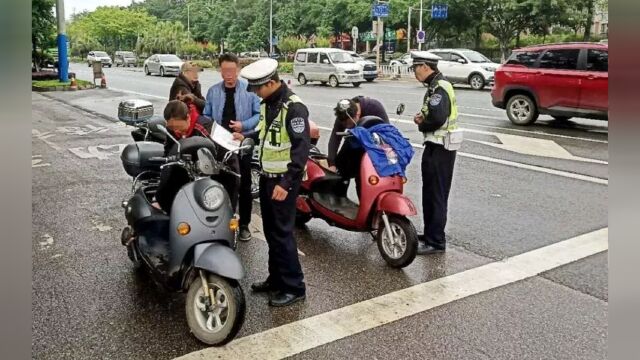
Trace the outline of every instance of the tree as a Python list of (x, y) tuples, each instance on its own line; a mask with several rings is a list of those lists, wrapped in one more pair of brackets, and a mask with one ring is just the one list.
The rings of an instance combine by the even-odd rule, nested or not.
[(293, 36), (289, 36), (280, 40), (278, 46), (282, 53), (286, 54), (291, 53), (295, 53), (299, 49), (307, 47), (306, 41), (299, 37)]
[(528, 0), (490, 0), (486, 15), (488, 31), (497, 38), (501, 53), (501, 60), (504, 61), (508, 55), (508, 50), (510, 42), (515, 38), (518, 32), (526, 28), (527, 25), (530, 24), (529, 17), (531, 13), (530, 4)]
[(55, 18), (53, 14), (54, 0), (32, 0), (32, 59), (37, 71), (39, 70), (43, 59), (42, 50), (51, 47), (55, 44), (55, 36), (56, 32), (55, 27)]
[(68, 27), (68, 32), (72, 49), (79, 48), (83, 52), (97, 49), (86, 48), (88, 45), (95, 46), (100, 46), (99, 49), (109, 52), (135, 48), (138, 37), (157, 22), (156, 18), (151, 16), (145, 10), (132, 9), (116, 7), (98, 7), (95, 11), (74, 18)]

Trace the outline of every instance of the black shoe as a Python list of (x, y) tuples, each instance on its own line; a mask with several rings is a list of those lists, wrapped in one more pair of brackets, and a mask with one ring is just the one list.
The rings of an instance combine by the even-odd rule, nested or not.
[(276, 290), (272, 287), (272, 285), (266, 281), (252, 283), (251, 288), (253, 292), (268, 292)]
[(428, 255), (432, 254), (443, 253), (445, 252), (445, 248), (441, 248), (435, 247), (431, 245), (427, 245), (424, 241), (419, 241), (418, 245), (417, 254), (420, 255)]
[(281, 292), (277, 292), (277, 293), (270, 297), (269, 305), (275, 307), (282, 307), (287, 306), (299, 301), (305, 300), (306, 297), (305, 294), (299, 295), (294, 294), (290, 293)]
[(249, 230), (248, 226), (241, 226), (239, 232), (238, 240), (243, 241), (249, 241), (252, 239), (252, 235), (250, 230)]

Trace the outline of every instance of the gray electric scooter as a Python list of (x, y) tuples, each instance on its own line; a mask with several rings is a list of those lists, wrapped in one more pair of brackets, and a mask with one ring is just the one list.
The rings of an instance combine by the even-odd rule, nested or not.
[[(229, 196), (222, 185), (214, 179), (222, 172), (234, 173), (224, 164), (233, 153), (227, 152), (222, 162), (215, 161), (216, 146), (210, 138), (194, 137), (176, 141), (166, 129), (164, 119), (152, 118), (147, 124), (151, 131), (162, 133), (177, 144), (177, 153), (164, 158), (164, 146), (156, 142), (143, 141), (128, 145), (123, 151), (121, 157), (126, 172), (134, 178), (131, 199), (122, 202), (128, 224), (123, 230), (121, 239), (135, 267), (147, 269), (154, 280), (172, 291), (187, 291), (186, 306), (186, 318), (191, 331), (201, 341), (210, 345), (222, 345), (233, 339), (242, 326), (245, 315), (245, 297), (238, 280), (244, 277), (244, 267), (235, 251), (238, 223), (234, 215)], [(156, 189), (161, 169), (168, 166), (179, 166), (188, 172), (191, 181), (181, 188), (174, 199), (170, 215), (150, 204)], [(246, 153), (251, 151), (253, 140), (247, 138), (236, 152)]]

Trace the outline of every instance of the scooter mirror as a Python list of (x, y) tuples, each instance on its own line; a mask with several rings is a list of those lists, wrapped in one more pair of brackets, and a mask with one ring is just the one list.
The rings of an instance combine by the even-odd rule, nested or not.
[(197, 155), (198, 159), (197, 166), (201, 173), (207, 175), (215, 175), (215, 159), (213, 155), (209, 149), (205, 148), (201, 148), (197, 150)]
[(347, 99), (343, 99), (338, 102), (338, 105), (339, 109), (343, 111), (347, 111), (350, 107), (350, 101)]
[(159, 126), (161, 126), (166, 129), (167, 123), (165, 119), (160, 117), (152, 117), (148, 122), (148, 128), (153, 132), (160, 132), (164, 133), (164, 131), (160, 130)]
[(404, 103), (400, 103), (397, 107), (396, 112), (397, 115), (402, 115), (404, 113), (405, 109), (405, 105)]

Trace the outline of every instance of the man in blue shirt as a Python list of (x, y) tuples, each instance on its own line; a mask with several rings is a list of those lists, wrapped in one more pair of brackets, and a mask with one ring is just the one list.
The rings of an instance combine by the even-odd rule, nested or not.
[[(240, 68), (238, 58), (234, 54), (226, 53), (219, 57), (220, 70), (223, 80), (210, 88), (207, 93), (203, 115), (212, 119), (218, 124), (230, 131), (245, 134), (252, 132), (258, 124), (260, 115), (260, 99), (256, 94), (247, 91), (247, 81), (238, 78)], [(251, 233), (248, 227), (251, 218), (252, 206), (251, 183), (251, 156), (245, 156), (240, 158), (240, 174), (239, 205), (240, 225), (239, 240), (248, 242), (251, 238)]]

